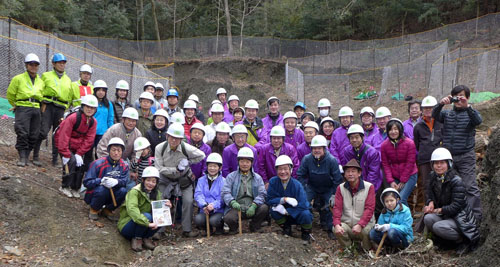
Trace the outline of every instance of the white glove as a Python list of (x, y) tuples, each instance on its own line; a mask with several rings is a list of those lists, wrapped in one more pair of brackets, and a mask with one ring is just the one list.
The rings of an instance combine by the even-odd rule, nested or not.
[(113, 178), (108, 177), (104, 177), (101, 181), (101, 184), (106, 187), (108, 188), (112, 188), (116, 185), (118, 184), (118, 180)]
[(334, 194), (330, 197), (329, 202), (329, 206), (333, 208), (335, 204), (335, 194)]
[(178, 167), (177, 165), (178, 170), (183, 171), (189, 166), (189, 162), (188, 160), (184, 158), (185, 159), (181, 159), (181, 160), (178, 165)]
[(298, 204), (297, 200), (294, 198), (286, 197), (285, 202), (292, 206), (292, 207), (296, 207)]
[(136, 151), (135, 157), (137, 160), (140, 159), (141, 156), (143, 151), (141, 149), (140, 151)]
[(342, 175), (344, 173), (342, 165), (339, 164), (339, 170)]
[(65, 165), (69, 162), (70, 158), (62, 157), (63, 166), (64, 165)]
[(274, 207), (272, 207), (272, 210), (279, 213), (283, 215), (286, 215), (287, 213), (287, 212), (284, 206), (280, 204)]
[(80, 167), (84, 164), (83, 159), (80, 155), (76, 154), (75, 153), (76, 165), (78, 167)]
[(384, 224), (382, 225), (376, 224), (374, 228), (375, 228), (376, 231), (385, 232), (387, 232), (390, 228), (390, 224)]

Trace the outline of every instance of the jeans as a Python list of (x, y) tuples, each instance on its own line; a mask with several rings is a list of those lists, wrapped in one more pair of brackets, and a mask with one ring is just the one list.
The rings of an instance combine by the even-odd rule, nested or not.
[[(333, 223), (333, 219), (331, 211), (329, 207), (329, 199), (335, 192), (336, 187), (332, 187), (331, 189), (326, 192), (319, 193), (310, 186), (308, 184), (305, 188), (308, 202), (311, 202), (314, 198), (315, 200), (314, 206), (319, 210), (320, 218), (320, 223), (322, 227), (327, 229), (327, 231), (332, 231)], [(317, 200), (320, 203), (316, 203)]]
[[(407, 206), (408, 208), (408, 204), (407, 200), (410, 195), (414, 189), (417, 182), (418, 174), (419, 173), (414, 173), (416, 174), (411, 175), (401, 191), (399, 192), (401, 197), (401, 202)], [(400, 182), (400, 181), (396, 179), (395, 180), (395, 181), (398, 185)]]
[[(402, 232), (396, 229), (392, 228), (391, 228), (386, 232), (388, 233), (386, 239), (389, 242), (384, 244), (388, 244), (394, 247), (400, 247), (404, 248), (408, 247), (409, 244), (407, 239)], [(372, 229), (369, 234), (371, 240), (379, 244), (383, 236), (384, 232), (378, 231), (374, 229)]]
[[(158, 228), (154, 230), (146, 226), (141, 225), (137, 224), (132, 220), (130, 220), (122, 229), (120, 233), (126, 238), (130, 240), (130, 239), (135, 238), (149, 238), (153, 236), (156, 232)], [(149, 213), (142, 213), (142, 215), (146, 216), (151, 223), (152, 221), (152, 215)]]

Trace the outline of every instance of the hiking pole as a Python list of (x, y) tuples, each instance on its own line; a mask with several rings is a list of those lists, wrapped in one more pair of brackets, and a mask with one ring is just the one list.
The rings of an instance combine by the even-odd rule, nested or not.
[(173, 215), (172, 224), (172, 228), (176, 227), (175, 226), (176, 219), (176, 215), (178, 200), (179, 200), (178, 196), (176, 196), (175, 203), (174, 211)]
[(65, 164), (64, 167), (64, 169), (66, 173), (66, 175), (69, 175), (69, 169), (68, 164)]
[(385, 240), (387, 236), (388, 232), (385, 232), (383, 235), (383, 236), (376, 251), (375, 258), (376, 259), (377, 259), (382, 247)]
[(114, 193), (112, 189), (113, 188), (109, 188), (111, 196), (113, 203), (114, 206), (117, 207), (118, 207), (117, 204)]
[(242, 235), (242, 221), (241, 217), (242, 215), (241, 210), (238, 210), (238, 215), (239, 231), (239, 235)]
[(209, 214), (205, 214), (206, 220), (206, 225), (207, 231), (206, 229), (207, 233), (207, 238), (210, 238), (210, 227), (209, 218)]

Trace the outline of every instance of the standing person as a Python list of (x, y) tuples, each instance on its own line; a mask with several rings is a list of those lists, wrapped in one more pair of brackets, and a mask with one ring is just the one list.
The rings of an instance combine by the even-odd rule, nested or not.
[(40, 65), (40, 60), (36, 54), (28, 53), (24, 60), (26, 71), (13, 77), (7, 89), (6, 98), (14, 109), (15, 115), (15, 122), (14, 127), (17, 137), (15, 147), (19, 154), (19, 160), (16, 165), (23, 167), (27, 165), (29, 161), (29, 155), (38, 140), (41, 120), (40, 111), (40, 102), (43, 98), (42, 91), (44, 87), (44, 83), (37, 73)]
[[(113, 104), (107, 98), (107, 90), (108, 92), (107, 84), (102, 80), (96, 80), (94, 87), (94, 94), (98, 101), (98, 105), (97, 110), (94, 116), (97, 122), (96, 138), (95, 138), (93, 147), (96, 147), (100, 140), (104, 134), (114, 123), (114, 113)], [(92, 151), (91, 149), (89, 155), (87, 152), (86, 156), (93, 158)]]
[[(453, 88), (450, 95), (441, 99), (438, 105), (435, 106), (432, 112), (432, 117), (436, 120), (443, 124), (442, 132), (443, 140), (443, 147), (447, 148), (453, 156), (454, 168), (462, 179), (465, 185), (468, 203), (472, 209), (477, 220), (481, 222), (482, 214), (480, 199), (480, 191), (477, 184), (475, 171), (476, 161), (476, 157), (474, 149), (475, 145), (475, 128), (482, 123), (482, 118), (479, 112), (469, 104), (470, 90), (467, 86), (460, 85)], [(442, 110), (444, 106), (453, 103), (453, 110)]]
[(180, 107), (178, 107), (179, 98), (179, 94), (177, 90), (173, 88), (170, 88), (167, 92), (167, 98), (168, 106), (165, 108), (169, 115), (169, 116), (176, 112), (181, 112), (182, 114), (182, 111)]
[(404, 135), (409, 138), (413, 140), (414, 138), (413, 133), (414, 127), (421, 119), (422, 112), (421, 107), (421, 102), (417, 100), (413, 100), (408, 103), (408, 107), (409, 119), (403, 122), (403, 125), (405, 130)]
[(171, 197), (182, 197), (182, 228), (184, 237), (194, 237), (198, 236), (198, 232), (192, 231), (193, 201), (193, 173), (190, 164), (195, 164), (201, 161), (205, 158), (205, 154), (200, 150), (193, 146), (182, 141), (184, 137), (184, 127), (178, 123), (172, 123), (169, 127), (167, 133), (167, 141), (160, 144), (156, 147), (155, 154), (155, 167), (160, 171), (160, 176), (159, 189), (165, 199), (171, 199)]
[(320, 135), (324, 136), (327, 141), (327, 144), (329, 148), (331, 143), (333, 133), (336, 128), (335, 127), (335, 122), (332, 118), (328, 117), (326, 117), (322, 119), (320, 125)]
[[(74, 98), (71, 88), (71, 79), (65, 74), (66, 58), (63, 54), (57, 53), (52, 56), (52, 62), (53, 70), (42, 73), (42, 79), (45, 85), (42, 91), (43, 99), (40, 110), (42, 114), (41, 117), (42, 122), (41, 123), (40, 134), (38, 139), (34, 146), (33, 163), (36, 166), (42, 166), (39, 157), (39, 153), (42, 141), (47, 138), (48, 133), (52, 128), (53, 132), (59, 125), (66, 109), (70, 106)], [(58, 152), (54, 142), (52, 142), (52, 165), (56, 166), (58, 159)]]
[[(137, 252), (142, 251), (143, 248), (152, 250), (156, 247), (151, 237), (159, 230), (157, 224), (153, 222), (151, 201), (162, 200), (161, 194), (158, 190), (159, 172), (155, 167), (148, 167), (143, 171), (142, 182), (134, 187), (126, 195), (124, 204), (120, 207), (120, 218), (118, 222), (118, 229), (121, 235), (130, 240), (131, 240), (131, 249)], [(168, 199), (165, 204), (168, 207), (173, 207)]]
[(81, 102), (82, 97), (93, 94), (93, 87), (91, 82), (90, 81), (93, 71), (93, 70), (89, 65), (85, 64), (81, 66), (79, 71), (80, 77), (79, 81), (72, 82), (71, 87), (74, 97), (72, 104), (73, 107), (79, 107)]
[(153, 116), (154, 112), (152, 106), (155, 102), (154, 98), (152, 94), (148, 92), (143, 92), (140, 96), (138, 100), (140, 104), (140, 109), (138, 109), (139, 119), (137, 123), (137, 128), (141, 133), (141, 135), (145, 135), (146, 133), (151, 127), (153, 123)]
[[(154, 96), (155, 95), (156, 85), (154, 82), (149, 81), (144, 85), (143, 89), (143, 93), (140, 95), (142, 96), (145, 95), (146, 92), (151, 94), (153, 103), (151, 104), (150, 108), (152, 115), (157, 110), (161, 108), (159, 102), (157, 102)], [(140, 98), (136, 100), (134, 106), (137, 110), (141, 110), (143, 105), (141, 103), (141, 97)]]
[(183, 109), (185, 115), (184, 132), (185, 136), (190, 139), (190, 130), (193, 125), (197, 123), (201, 123), (196, 117), (196, 104), (195, 102), (191, 100), (187, 100), (184, 104)]
[(121, 80), (116, 83), (115, 87), (116, 91), (115, 94), (115, 100), (113, 103), (114, 113), (115, 111), (114, 117), (115, 123), (121, 123), (122, 121), (122, 115), (125, 109), (132, 107), (128, 100), (129, 85), (127, 81), (123, 80)]
[(332, 232), (332, 215), (328, 206), (330, 199), (335, 192), (338, 185), (342, 183), (342, 177), (340, 173), (338, 161), (328, 152), (326, 139), (322, 135), (318, 135), (313, 138), (311, 143), (312, 153), (305, 156), (303, 159), (297, 172), (297, 179), (304, 185), (309, 203), (314, 199), (314, 208), (319, 209), (320, 217), (320, 223), (323, 230), (327, 231), (329, 239), (334, 239), (334, 236)]
[(369, 137), (366, 138), (366, 143), (373, 147), (380, 153), (381, 147), (381, 145), (387, 138), (386, 126), (392, 116), (390, 111), (387, 107), (381, 107), (377, 109), (376, 114), (376, 121), (378, 129), (378, 131), (374, 134)]
[(334, 200), (333, 217), (334, 232), (340, 243), (344, 247), (349, 247), (354, 240), (360, 240), (364, 250), (369, 250), (371, 246), (369, 235), (370, 231), (375, 224), (374, 212), (375, 208), (375, 191), (372, 184), (363, 180), (361, 176), (362, 171), (356, 160), (353, 159), (343, 166), (344, 175), (346, 182), (337, 187)]
[(375, 122), (375, 114), (374, 110), (370, 107), (366, 106), (368, 107), (363, 107), (360, 112), (360, 118), (362, 123), (361, 124), (365, 132), (364, 135), (365, 140), (366, 140), (378, 132), (378, 128), (376, 123)]
[[(295, 113), (297, 118), (300, 119), (302, 116), (306, 111), (306, 106), (303, 102), (299, 101), (295, 104), (293, 112)], [(301, 128), (302, 124), (300, 120), (297, 124), (298, 127)]]
[(151, 149), (149, 141), (144, 137), (138, 137), (134, 142), (134, 148), (135, 156), (130, 162), (130, 174), (131, 180), (133, 180), (136, 184), (140, 184), (142, 181), (142, 175), (144, 170), (149, 166), (154, 166), (154, 157), (153, 152)]
[(229, 109), (227, 101), (227, 93), (226, 89), (222, 88), (218, 88), (216, 92), (216, 96), (218, 100), (219, 100), (225, 111)]
[(437, 105), (437, 100), (432, 96), (426, 96), (422, 102), (422, 120), (415, 125), (413, 132), (415, 146), (418, 153), (417, 158), (418, 177), (416, 190), (417, 200), (414, 211), (421, 212), (425, 204), (425, 195), (426, 187), (432, 169), (430, 162), (432, 152), (439, 147), (442, 141), (442, 123), (432, 118), (432, 110), (435, 105)]
[(271, 210), (271, 216), (282, 229), (284, 235), (292, 236), (292, 230), (291, 226), (294, 224), (300, 225), (302, 234), (301, 238), (306, 241), (310, 241), (310, 235), (312, 228), (312, 223), (313, 217), (310, 211), (310, 204), (308, 201), (306, 193), (301, 183), (297, 180), (292, 178), (291, 174), (294, 167), (292, 160), (287, 155), (281, 155), (276, 159), (275, 166), (277, 175), (270, 179), (269, 186), (267, 190), (267, 204), (272, 207)]
[(246, 147), (250, 148), (254, 152), (254, 157), (252, 160), (253, 164), (254, 172), (258, 173), (258, 166), (257, 151), (254, 147), (250, 146), (247, 142), (248, 134), (247, 129), (242, 125), (236, 125), (232, 130), (232, 138), (234, 143), (224, 148), (222, 156), (223, 156), (223, 166), (222, 171), (224, 178), (232, 172), (237, 170), (238, 165), (237, 156), (238, 152), (241, 148)]
[(312, 140), (319, 132), (319, 128), (315, 121), (309, 121), (304, 127), (304, 142), (297, 147), (297, 155), (299, 162), (302, 162), (302, 160), (307, 154), (311, 153), (311, 149), (310, 145)]
[[(89, 217), (92, 220), (98, 220), (100, 214), (112, 221), (118, 221), (118, 219), (112, 212), (121, 205), (125, 198), (127, 191), (126, 187), (129, 180), (129, 166), (122, 158), (122, 153), (125, 148), (124, 142), (118, 136), (110, 139), (107, 145), (107, 155), (92, 162), (86, 174), (83, 184), (87, 188), (84, 200), (90, 206)], [(111, 191), (112, 191), (116, 201), (116, 207), (112, 200)]]
[[(205, 134), (205, 129), (202, 123), (195, 123), (190, 130), (190, 137), (188, 137), (188, 143), (204, 152), (205, 155), (210, 155), (212, 152), (210, 146), (203, 142), (203, 138)], [(193, 178), (195, 182), (205, 173), (207, 166), (205, 157), (203, 160), (195, 164), (192, 164), (191, 167), (193, 174)]]
[(251, 232), (256, 232), (260, 230), (262, 224), (269, 212), (269, 207), (265, 204), (266, 194), (265, 186), (261, 177), (253, 170), (252, 166), (255, 154), (250, 148), (244, 147), (238, 151), (237, 159), (238, 161), (238, 168), (227, 176), (222, 191), (222, 198), (226, 206), (224, 213), (224, 221), (229, 227), (229, 234), (236, 234), (238, 231), (238, 211), (241, 211), (241, 215), (242, 220), (251, 219), (249, 228)]
[[(222, 220), (225, 205), (222, 199), (221, 193), (226, 179), (222, 175), (221, 170), (223, 161), (221, 156), (216, 153), (210, 153), (206, 159), (206, 171), (203, 176), (199, 179), (195, 190), (194, 197), (199, 208), (199, 214), (195, 215), (194, 222), (199, 229), (206, 229), (206, 215), (209, 215), (210, 232), (212, 232), (212, 226), (216, 229), (215, 234), (220, 235), (224, 233)], [(202, 232), (202, 236), (206, 235), (206, 231)]]
[(264, 131), (267, 134), (271, 131), (272, 127), (279, 125), (283, 127), (284, 127), (283, 122), (283, 116), (280, 112), (280, 101), (277, 97), (273, 96), (269, 98), (268, 99), (266, 103), (269, 112), (262, 120)]
[(165, 109), (168, 105), (168, 103), (166, 99), (164, 97), (164, 91), (165, 89), (163, 85), (164, 84), (158, 83), (155, 84), (155, 89), (154, 93), (155, 101), (158, 103), (159, 107), (160, 108), (156, 110), (163, 109)]
[(261, 145), (266, 143), (266, 133), (264, 130), (263, 122), (257, 115), (259, 108), (258, 102), (253, 99), (251, 99), (246, 102), (245, 107), (245, 117), (243, 121), (243, 124), (247, 130), (248, 138), (247, 143), (252, 146), (257, 147)]
[[(315, 115), (311, 112), (305, 112), (300, 118), (301, 129), (304, 130), (305, 125), (310, 121), (316, 122), (315, 117)], [(317, 122), (316, 124), (318, 124)]]
[(228, 108), (224, 113), (224, 120), (226, 123), (230, 123), (234, 121), (233, 112), (234, 112), (236, 108), (238, 108), (240, 100), (239, 100), (238, 96), (234, 95), (230, 95), (228, 99)]
[(291, 111), (285, 113), (283, 121), (284, 123), (284, 127), (286, 131), (285, 142), (292, 145), (295, 149), (301, 144), (304, 142), (304, 135), (303, 131), (299, 128), (297, 126), (298, 122), (297, 124), (298, 119), (295, 113)]
[(233, 116), (233, 120), (229, 123), (228, 123), (231, 128), (238, 124), (242, 124), (244, 119), (245, 113), (244, 109), (241, 107), (236, 107), (233, 111), (232, 118)]
[(386, 130), (388, 134), (388, 139), (383, 142), (381, 146), (381, 159), (385, 180), (391, 187), (399, 191), (401, 196), (401, 202), (407, 206), (409, 206), (407, 200), (414, 188), (417, 181), (416, 152), (414, 142), (409, 138), (404, 135), (404, 130), (403, 123), (398, 119), (394, 118), (387, 123)]
[(226, 123), (224, 122), (220, 122), (216, 127), (216, 137), (211, 141), (206, 144), (210, 146), (212, 153), (217, 153), (222, 156), (223, 152), (225, 148), (233, 143), (232, 139), (230, 138), (231, 130), (230, 126)]
[[(319, 116), (316, 120), (316, 123), (321, 126), (321, 123), (324, 118), (330, 117), (331, 105), (330, 101), (328, 99), (324, 98), (323, 98), (318, 101), (318, 106), (317, 104)], [(340, 123), (338, 121), (334, 121), (332, 118), (334, 130), (335, 129), (339, 127), (340, 127)]]
[(166, 141), (166, 133), (168, 126), (168, 113), (163, 109), (158, 109), (153, 116), (153, 124), (150, 129), (146, 132), (146, 136), (145, 137), (147, 138), (151, 145), (151, 150), (154, 152), (157, 145), (165, 141)]
[(349, 140), (347, 136), (347, 132), (350, 126), (352, 125), (354, 118), (353, 110), (349, 107), (345, 106), (339, 110), (339, 118), (341, 125), (340, 127), (336, 128), (332, 134), (332, 139), (329, 148), (330, 152), (335, 158), (339, 159), (343, 151), (349, 144)]
[(205, 126), (205, 131), (206, 133), (204, 139), (205, 142), (209, 142), (213, 140), (215, 138), (216, 132), (215, 130), (217, 125), (222, 122), (223, 122), (224, 118), (224, 111), (225, 113), (223, 106), (219, 104), (214, 104), (211, 109), (213, 122), (208, 125)]
[(209, 124), (213, 123), (212, 112), (212, 107), (216, 104), (218, 104), (222, 106), (221, 100), (220, 102), (218, 99), (212, 101), (210, 107), (208, 111), (208, 115), (209, 117), (207, 121), (206, 125), (211, 125)]
[(198, 96), (194, 94), (191, 94), (188, 98), (188, 100), (192, 100), (195, 101), (195, 102), (198, 107), (196, 111), (196, 118), (203, 124), (205, 124), (205, 119), (204, 115), (202, 111), (201, 103), (199, 100)]

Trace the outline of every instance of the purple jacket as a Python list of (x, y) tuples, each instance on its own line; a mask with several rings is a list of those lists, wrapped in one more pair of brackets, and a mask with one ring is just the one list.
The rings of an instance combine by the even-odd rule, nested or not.
[(302, 159), (308, 154), (312, 152), (312, 151), (310, 146), (311, 145), (304, 141), (303, 143), (298, 146), (296, 150), (297, 150), (297, 155), (299, 162), (302, 162)]
[[(258, 173), (262, 178), (265, 184), (273, 177), (277, 175), (275, 167), (275, 162), (277, 158), (274, 153), (273, 145), (269, 143), (264, 145), (259, 148), (259, 164)], [(292, 173), (292, 177), (296, 177), (296, 172), (300, 164), (300, 163), (297, 157), (297, 153), (294, 146), (287, 143), (283, 143), (280, 151), (280, 155), (288, 155), (292, 160), (294, 166)]]
[(381, 165), (380, 154), (372, 147), (363, 143), (358, 151), (357, 151), (350, 145), (344, 148), (343, 152), (340, 159), (341, 164), (344, 165), (352, 159), (358, 160), (362, 169), (362, 176), (363, 180), (370, 182), (374, 185), (376, 192), (382, 184), (382, 178), (380, 170)]
[(367, 131), (365, 128), (365, 133), (364, 140), (367, 140), (369, 136), (370, 137), (374, 135), (378, 132), (378, 125), (377, 127), (376, 123), (372, 123), (373, 127), (370, 131)]
[(233, 122), (234, 118), (231, 111), (230, 112), (229, 107), (226, 111), (226, 108), (224, 112), (224, 117), (223, 121), (229, 124), (231, 122)]
[[(236, 144), (232, 144), (224, 148), (223, 155), (222, 154), (223, 159), (222, 174), (225, 178), (230, 173), (237, 170), (238, 168), (238, 161), (237, 157), (238, 151)], [(258, 173), (258, 159), (257, 150), (253, 147), (248, 144), (245, 144), (245, 147), (247, 147), (251, 149), (254, 153), (253, 171), (257, 173)]]
[(403, 122), (404, 131), (404, 135), (409, 138), (413, 140), (414, 139), (413, 130), (414, 126), (415, 125), (423, 119), (420, 118), (416, 121), (414, 125), (413, 123), (412, 121), (411, 118)]
[(201, 161), (195, 164), (191, 164), (191, 169), (196, 179), (197, 179), (203, 176), (207, 168), (206, 163), (206, 159), (211, 152), (211, 147), (202, 141), (200, 148), (199, 146), (191, 143), (191, 140), (189, 140), (189, 144), (190, 144), (201, 150), (206, 154), (205, 158)]
[(194, 197), (200, 210), (200, 213), (203, 212), (203, 208), (205, 205), (212, 204), (214, 208), (214, 213), (223, 213), (225, 204), (222, 200), (221, 192), (225, 181), (225, 178), (220, 174), (213, 182), (211, 187), (209, 188), (207, 175), (204, 175), (199, 179), (195, 190)]
[(296, 128), (292, 134), (288, 134), (288, 131), (286, 134), (285, 139), (285, 143), (291, 144), (294, 148), (296, 148), (305, 141), (304, 134), (302, 130)]
[(268, 113), (263, 119), (262, 119), (264, 131), (265, 131), (266, 135), (271, 131), (272, 127), (279, 125), (283, 127), (284, 127), (283, 116), (280, 112), (279, 115), (274, 125), (273, 122)]
[(365, 143), (371, 146), (376, 149), (379, 153), (380, 155), (381, 148), (380, 150), (381, 145), (387, 138), (387, 133), (384, 132), (386, 131), (381, 131), (379, 128), (378, 131), (373, 135), (366, 139), (365, 138)]
[(340, 154), (344, 151), (344, 148), (350, 145), (349, 138), (348, 140), (347, 133), (347, 128), (346, 128), (342, 126), (338, 128), (333, 131), (331, 141), (329, 148), (330, 153), (336, 158), (338, 159), (340, 158)]

